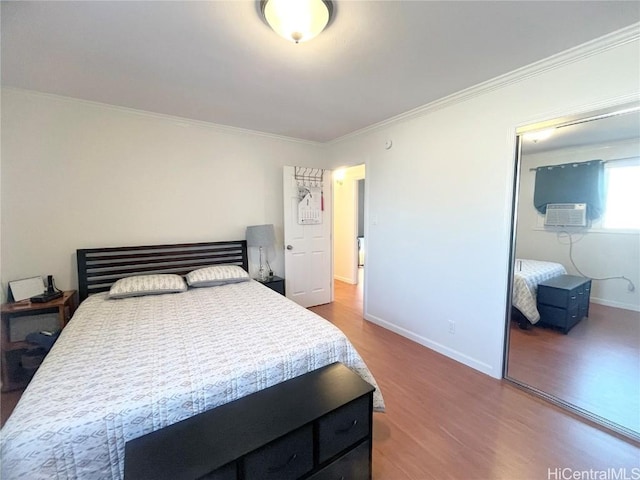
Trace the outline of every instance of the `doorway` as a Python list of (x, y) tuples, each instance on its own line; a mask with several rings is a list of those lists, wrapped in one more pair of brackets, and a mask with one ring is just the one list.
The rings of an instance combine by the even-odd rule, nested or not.
[(334, 198), (333, 223), (334, 280), (357, 285), (361, 290), (364, 277), (364, 270), (366, 254), (366, 241), (364, 227), (365, 195), (365, 165), (358, 165), (336, 170), (334, 174), (333, 186)]

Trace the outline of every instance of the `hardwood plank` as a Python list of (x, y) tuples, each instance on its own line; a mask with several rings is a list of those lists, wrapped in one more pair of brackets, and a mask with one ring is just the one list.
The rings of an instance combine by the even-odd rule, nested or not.
[(512, 322), (510, 332), (509, 377), (549, 393), (570, 403), (632, 430), (640, 432), (640, 313), (591, 303), (589, 317), (583, 319), (566, 335), (555, 329), (536, 326), (527, 330), (521, 330)]
[(608, 468), (626, 468), (630, 476), (632, 468), (640, 466), (640, 449), (638, 445), (615, 436), (559, 408), (518, 389), (504, 381), (494, 379), (367, 321), (362, 318), (362, 293), (359, 287), (336, 281), (335, 303), (312, 308), (316, 312), (334, 323), (345, 332), (362, 356), (376, 378), (385, 398), (387, 413), (374, 415), (374, 447), (373, 470), (375, 480), (470, 479), (549, 479), (549, 469), (562, 468), (604, 470)]

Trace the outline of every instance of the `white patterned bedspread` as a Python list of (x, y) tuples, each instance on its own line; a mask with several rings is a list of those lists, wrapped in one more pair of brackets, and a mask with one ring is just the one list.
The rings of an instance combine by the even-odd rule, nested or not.
[(512, 299), (512, 305), (518, 309), (533, 325), (540, 320), (540, 315), (537, 309), (536, 300), (538, 283), (553, 277), (568, 273), (564, 266), (558, 263), (534, 260), (516, 259), (514, 267), (514, 281)]
[(125, 442), (241, 397), (337, 361), (346, 365), (375, 387), (374, 410), (384, 411), (383, 399), (369, 370), (346, 336), (334, 325), (254, 281), (192, 290), (183, 293), (110, 300), (103, 294), (95, 295), (83, 302), (36, 374), (1, 432), (1, 479), (117, 479), (123, 476)]

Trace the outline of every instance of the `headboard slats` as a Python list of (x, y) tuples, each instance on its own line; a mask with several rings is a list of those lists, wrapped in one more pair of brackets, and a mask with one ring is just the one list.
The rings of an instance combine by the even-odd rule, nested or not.
[(96, 248), (77, 250), (79, 291), (81, 301), (91, 294), (109, 290), (112, 284), (119, 279), (129, 276), (156, 273), (171, 273), (185, 275), (192, 270), (210, 265), (238, 265), (248, 271), (247, 245), (245, 240), (238, 241), (214, 242), (144, 246)]
[[(175, 258), (180, 253), (186, 253), (185, 247), (180, 247), (180, 249), (172, 249), (160, 248), (157, 250), (149, 250), (149, 246), (142, 250), (136, 250), (130, 249), (125, 251), (130, 253), (119, 253), (119, 251), (106, 251), (92, 252), (88, 251), (87, 257), (94, 261), (101, 261), (135, 259), (153, 258), (160, 257), (170, 257)], [(192, 258), (196, 256), (200, 256), (207, 257), (213, 255), (221, 255), (229, 251), (228, 255), (236, 255), (242, 251), (242, 244), (234, 247), (216, 248), (196, 248), (188, 250), (189, 254), (184, 258)]]
[(125, 265), (132, 268), (136, 266), (159, 264), (165, 265), (170, 264), (178, 265), (182, 264), (193, 265), (197, 263), (205, 264), (213, 258), (218, 259), (218, 263), (223, 263), (227, 260), (232, 261), (238, 260), (241, 253), (238, 253), (201, 256), (201, 255), (189, 257), (161, 257), (163, 258), (147, 257), (139, 260), (135, 260), (136, 257), (130, 256), (119, 258), (117, 262), (112, 259), (106, 260), (100, 260), (90, 259), (91, 265), (87, 270), (94, 271), (105, 270), (111, 268), (121, 268)]

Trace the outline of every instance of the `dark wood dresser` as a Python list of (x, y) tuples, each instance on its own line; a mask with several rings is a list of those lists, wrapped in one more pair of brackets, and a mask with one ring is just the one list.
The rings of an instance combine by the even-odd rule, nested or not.
[(565, 334), (583, 318), (588, 315), (590, 298), (591, 280), (587, 278), (568, 275), (561, 275), (542, 282), (538, 284), (537, 299), (537, 307), (543, 324), (559, 327)]
[(372, 455), (372, 437), (373, 387), (342, 364), (335, 363), (242, 398), (128, 442), (125, 446), (125, 479), (177, 479), (281, 480), (302, 478), (315, 480), (340, 478), (357, 480), (371, 479)]

